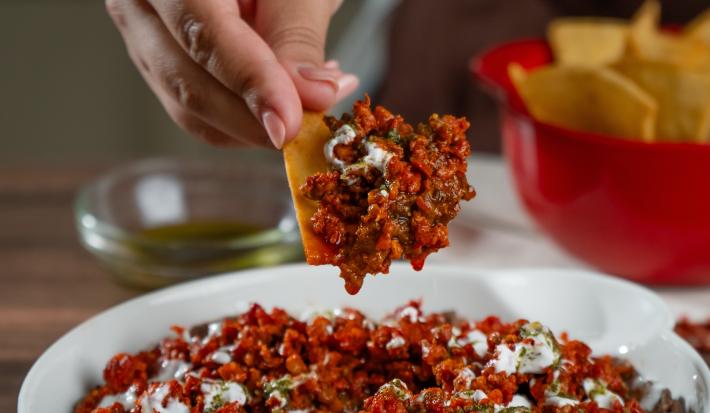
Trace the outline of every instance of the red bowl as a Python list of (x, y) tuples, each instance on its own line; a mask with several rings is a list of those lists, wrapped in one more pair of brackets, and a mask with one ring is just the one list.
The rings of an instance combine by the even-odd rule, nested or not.
[(539, 227), (571, 254), (607, 272), (645, 283), (686, 285), (697, 284), (710, 284), (710, 145), (683, 143), (649, 143), (561, 128), (532, 119), (513, 87), (507, 74), (508, 63), (517, 62), (529, 69), (550, 63), (553, 57), (547, 43), (541, 40), (522, 40), (498, 46), (472, 59), (469, 70), (500, 103), (503, 146), (519, 196)]

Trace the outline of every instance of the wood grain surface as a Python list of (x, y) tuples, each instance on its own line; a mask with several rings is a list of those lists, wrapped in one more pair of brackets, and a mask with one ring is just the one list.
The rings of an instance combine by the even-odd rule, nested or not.
[(107, 272), (101, 269), (90, 255), (79, 243), (73, 220), (73, 199), (80, 186), (106, 167), (22, 167), (0, 168), (0, 412), (15, 412), (17, 397), (22, 380), (37, 357), (53, 342), (68, 330), (100, 311), (141, 293), (113, 283)]

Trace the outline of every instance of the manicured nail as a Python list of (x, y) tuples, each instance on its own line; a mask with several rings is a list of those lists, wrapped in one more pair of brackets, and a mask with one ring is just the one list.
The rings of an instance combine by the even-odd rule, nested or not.
[(339, 62), (336, 60), (327, 60), (323, 65), (324, 68), (331, 69), (339, 69), (340, 67)]
[(344, 74), (337, 79), (338, 86), (336, 96), (336, 101), (338, 101), (354, 92), (357, 88), (359, 84), (359, 80), (358, 77), (352, 74)]
[(320, 81), (325, 82), (332, 86), (337, 94), (338, 88), (337, 69), (319, 68), (311, 66), (302, 66), (298, 68), (298, 72), (300, 76), (307, 80), (316, 81)]
[(285, 126), (283, 122), (277, 114), (269, 109), (263, 112), (261, 117), (262, 123), (271, 141), (277, 149), (281, 149), (284, 143), (285, 137)]

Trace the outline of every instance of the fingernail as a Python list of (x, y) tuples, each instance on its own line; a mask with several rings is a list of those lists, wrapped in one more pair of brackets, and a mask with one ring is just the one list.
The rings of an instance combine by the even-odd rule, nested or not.
[(339, 69), (340, 66), (338, 61), (336, 60), (327, 60), (323, 65), (324, 68), (331, 69)]
[(358, 87), (359, 81), (358, 77), (352, 74), (344, 74), (337, 79), (338, 86), (336, 96), (336, 101), (338, 101), (345, 97), (354, 92), (357, 87)]
[(285, 126), (283, 122), (277, 114), (269, 109), (263, 112), (261, 117), (262, 123), (271, 141), (277, 149), (281, 149), (284, 143), (285, 137)]
[(338, 89), (337, 69), (321, 68), (310, 66), (300, 66), (298, 70), (299, 75), (308, 80), (315, 81), (320, 81), (325, 82), (332, 86), (337, 93)]

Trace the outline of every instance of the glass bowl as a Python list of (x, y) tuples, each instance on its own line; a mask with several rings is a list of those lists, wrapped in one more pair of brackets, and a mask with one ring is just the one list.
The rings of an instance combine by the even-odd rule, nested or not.
[(298, 230), (281, 159), (278, 154), (259, 150), (243, 150), (234, 153), (229, 161), (161, 159), (146, 159), (117, 168), (85, 186), (78, 195), (75, 206), (75, 218), (81, 242), (120, 282), (143, 288), (154, 288), (196, 277), (244, 268), (273, 265), (300, 259), (302, 254)]

